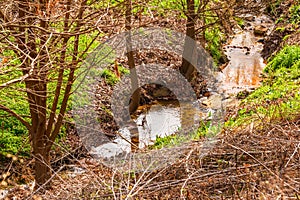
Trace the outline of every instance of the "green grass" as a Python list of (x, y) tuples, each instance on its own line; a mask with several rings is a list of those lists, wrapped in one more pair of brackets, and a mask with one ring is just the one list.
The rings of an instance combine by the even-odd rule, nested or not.
[(153, 145), (148, 147), (150, 148), (148, 149), (159, 149), (173, 147), (179, 145), (181, 145), (187, 142), (194, 140), (198, 140), (203, 137), (212, 137), (216, 135), (219, 131), (221, 129), (211, 126), (210, 120), (206, 122), (201, 122), (199, 128), (196, 130), (186, 134), (178, 134), (176, 133), (168, 136), (162, 137), (157, 137)]
[(267, 122), (285, 119), (286, 120), (292, 120), (296, 115), (300, 113), (300, 46), (286, 46), (274, 57), (269, 62), (265, 68), (264, 71), (266, 77), (263, 82), (262, 86), (257, 89), (245, 99), (241, 102), (241, 108), (238, 112), (237, 117), (233, 118), (226, 122), (226, 126), (231, 127), (236, 127), (242, 124), (248, 124), (255, 121), (263, 121)]

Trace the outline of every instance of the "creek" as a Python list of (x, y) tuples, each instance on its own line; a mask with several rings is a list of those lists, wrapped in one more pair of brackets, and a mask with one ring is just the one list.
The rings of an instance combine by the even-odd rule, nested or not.
[(232, 37), (228, 44), (224, 46), (224, 50), (229, 60), (228, 64), (222, 71), (222, 73), (217, 73), (217, 78), (220, 82), (220, 87), (225, 93), (230, 94), (235, 94), (241, 91), (246, 90), (252, 90), (256, 88), (260, 85), (260, 75), (265, 65), (260, 53), (263, 48), (264, 35), (269, 34), (272, 28), (273, 23), (268, 17), (264, 15), (257, 17), (250, 15), (246, 15), (241, 18), (250, 19), (246, 24), (244, 30), (240, 28), (236, 28), (235, 31), (236, 34)]
[[(240, 17), (246, 20), (243, 28), (237, 27), (234, 29), (235, 33), (223, 48), (229, 60), (228, 65), (215, 74), (218, 84), (219, 89), (223, 92), (225, 99), (223, 99), (223, 103), (225, 104), (232, 101), (236, 103), (235, 95), (239, 92), (245, 90), (250, 91), (256, 88), (260, 85), (260, 75), (265, 65), (261, 56), (260, 53), (263, 47), (264, 36), (270, 32), (274, 23), (265, 15), (259, 16), (245, 15)], [(133, 117), (135, 122), (138, 126), (139, 134), (139, 148), (144, 148), (149, 145), (153, 145), (156, 138), (173, 134), (181, 127), (180, 108), (179, 104), (172, 101), (167, 102), (163, 101), (159, 101), (152, 105), (141, 106), (138, 108), (140, 115)], [(131, 152), (130, 134), (127, 129), (118, 130), (123, 137), (118, 137), (111, 142), (102, 145), (94, 149), (91, 153), (101, 158), (108, 158), (116, 156), (125, 152)], [(202, 119), (206, 118), (210, 111), (209, 104), (207, 109), (203, 108), (201, 109)], [(200, 104), (210, 99), (205, 97), (199, 100)]]

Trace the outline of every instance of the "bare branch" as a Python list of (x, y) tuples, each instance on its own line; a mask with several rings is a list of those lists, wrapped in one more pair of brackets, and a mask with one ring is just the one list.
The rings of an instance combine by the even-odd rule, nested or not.
[(18, 114), (7, 107), (5, 106), (0, 104), (0, 110), (6, 111), (8, 113), (12, 116), (19, 120), (28, 130), (31, 130), (31, 125), (26, 121)]

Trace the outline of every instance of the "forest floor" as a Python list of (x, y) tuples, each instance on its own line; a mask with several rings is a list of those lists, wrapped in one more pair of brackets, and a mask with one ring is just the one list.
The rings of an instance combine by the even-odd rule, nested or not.
[[(30, 189), (33, 180), (32, 167), (33, 160), (24, 158), (20, 159), (13, 156), (7, 162), (10, 179), (9, 184), (14, 186), (5, 195), (5, 199), (180, 199), (282, 199), (300, 199), (300, 128), (300, 115), (296, 114), (288, 119), (284, 118), (268, 119), (263, 117), (237, 127), (225, 127), (217, 139), (217, 144), (204, 156), (199, 156), (202, 149), (201, 141), (193, 141), (189, 143), (186, 152), (181, 152), (183, 156), (173, 163), (157, 171), (139, 172), (129, 171), (125, 173), (108, 167), (98, 162), (88, 155), (74, 129), (70, 127), (69, 132), (65, 140), (59, 143), (53, 150), (53, 160), (52, 164), (53, 172), (52, 186), (44, 195)], [(265, 38), (265, 45), (262, 53), (265, 59), (281, 48), (286, 44), (300, 44), (300, 32), (290, 30), (288, 24), (278, 24), (275, 26), (285, 26), (286, 34), (279, 33), (276, 27), (270, 35)], [(157, 18), (155, 21), (184, 31), (183, 22), (174, 19), (174, 25), (171, 18), (166, 22)], [(238, 114), (241, 105), (235, 105), (227, 109), (227, 119)], [(175, 67), (179, 64), (178, 58), (171, 58)], [(166, 54), (162, 54), (160, 61), (173, 56)], [(102, 88), (107, 93), (112, 92), (110, 87)], [(282, 40), (287, 34), (292, 35), (286, 40)], [(107, 125), (107, 129), (114, 129), (113, 126)], [(68, 145), (68, 149), (63, 147)], [(20, 185), (15, 183), (25, 183)]]
[[(180, 154), (184, 155), (175, 162), (157, 171), (145, 172), (139, 172), (129, 171), (125, 173), (105, 166), (84, 154), (78, 157), (74, 154), (64, 161), (56, 163), (57, 167), (53, 168), (54, 172), (52, 183), (52, 188), (42, 195), (38, 193), (32, 193), (29, 186), (19, 185), (10, 190), (7, 198), (24, 199), (137, 199), (226, 199), (230, 198), (235, 199), (299, 199), (300, 166), (299, 162), (300, 134), (300, 114), (291, 120), (282, 119), (271, 121), (258, 120), (254, 123), (236, 128), (223, 130), (213, 148), (204, 156), (199, 156), (202, 150), (201, 141), (194, 141)], [(14, 174), (19, 173), (25, 181), (32, 180), (32, 175), (28, 167), (30, 162), (24, 168), (24, 163), (14, 161), (12, 170)]]

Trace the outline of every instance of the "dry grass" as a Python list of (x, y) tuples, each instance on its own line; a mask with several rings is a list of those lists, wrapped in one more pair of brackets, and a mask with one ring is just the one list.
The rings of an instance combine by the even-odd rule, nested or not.
[[(271, 124), (261, 123), (253, 127), (231, 130), (224, 130), (214, 148), (205, 157), (200, 157), (201, 149), (201, 142), (192, 142), (183, 154), (185, 155), (172, 164), (159, 170), (150, 172), (135, 172), (121, 173), (120, 171), (108, 168), (90, 158), (74, 159), (72, 164), (63, 164), (57, 169), (52, 181), (53, 187), (44, 194), (34, 194), (27, 188), (19, 186), (11, 189), (8, 199), (44, 199), (179, 199), (254, 199), (300, 199), (300, 127), (300, 115), (292, 121), (282, 121)], [(73, 171), (79, 168), (83, 169), (82, 173)]]

